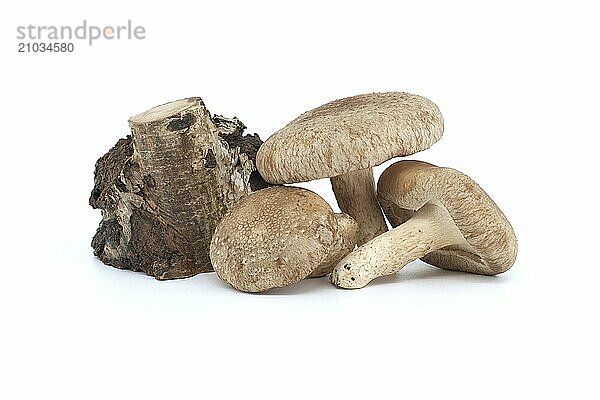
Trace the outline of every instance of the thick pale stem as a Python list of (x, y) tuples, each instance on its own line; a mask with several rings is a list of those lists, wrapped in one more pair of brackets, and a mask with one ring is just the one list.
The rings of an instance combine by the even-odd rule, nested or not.
[(378, 277), (396, 273), (407, 264), (432, 252), (451, 245), (461, 246), (469, 246), (444, 206), (428, 203), (419, 209), (410, 220), (388, 232), (384, 233), (365, 244), (341, 260), (333, 270), (331, 278), (332, 283), (338, 287), (351, 289), (364, 287), (372, 280)]
[(359, 233), (359, 225), (350, 217), (344, 213), (335, 214), (337, 225), (337, 230), (334, 243), (331, 247), (328, 255), (322, 263), (308, 277), (320, 277), (329, 274), (340, 260), (354, 249)]
[(332, 188), (341, 211), (349, 215), (358, 223), (360, 230), (357, 244), (360, 246), (365, 243), (388, 230), (381, 208), (377, 200), (372, 168), (368, 168), (331, 178), (331, 182)]

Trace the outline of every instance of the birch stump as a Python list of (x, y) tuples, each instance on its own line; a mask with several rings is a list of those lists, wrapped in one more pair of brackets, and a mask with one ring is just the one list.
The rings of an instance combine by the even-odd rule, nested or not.
[(93, 252), (102, 262), (117, 268), (143, 272), (160, 280), (182, 278), (213, 270), (209, 258), (209, 246), (214, 229), (228, 208), (250, 193), (268, 186), (257, 171), (255, 165), (256, 153), (262, 142), (257, 135), (242, 135), (245, 127), (237, 118), (230, 119), (211, 115), (200, 98), (189, 98), (158, 106), (129, 119), (132, 135), (118, 141), (116, 145), (96, 163), (95, 184), (90, 199), (91, 207), (102, 209), (102, 221), (92, 241)]

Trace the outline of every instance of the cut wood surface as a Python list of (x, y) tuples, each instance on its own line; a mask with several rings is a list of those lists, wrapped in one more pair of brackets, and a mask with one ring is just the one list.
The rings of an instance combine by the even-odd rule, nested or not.
[(117, 268), (141, 271), (158, 279), (182, 278), (213, 270), (209, 258), (209, 246), (214, 229), (228, 208), (247, 195), (270, 185), (263, 180), (255, 166), (256, 153), (262, 142), (257, 135), (242, 135), (245, 127), (236, 117), (232, 119), (211, 115), (200, 98), (189, 98), (161, 105), (129, 119), (132, 135), (118, 141), (116, 145), (96, 162), (94, 186), (90, 199), (90, 206), (102, 210), (102, 221), (92, 241), (93, 252), (102, 262)]

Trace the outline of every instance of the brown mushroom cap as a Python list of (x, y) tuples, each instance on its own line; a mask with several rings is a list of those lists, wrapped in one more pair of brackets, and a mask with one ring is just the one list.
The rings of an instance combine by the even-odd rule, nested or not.
[(407, 221), (417, 209), (429, 202), (438, 202), (445, 207), (471, 248), (446, 247), (428, 254), (421, 259), (426, 262), (441, 268), (490, 275), (498, 274), (506, 271), (513, 265), (517, 254), (517, 241), (512, 227), (502, 212), (494, 202), (477, 183), (459, 171), (449, 168), (438, 167), (428, 163), (417, 161), (401, 161), (393, 164), (384, 171), (378, 182), (378, 199), (391, 225), (395, 227)]
[(356, 170), (365, 169), (378, 165), (394, 157), (410, 155), (428, 148), (441, 138), (443, 131), (443, 118), (437, 106), (426, 98), (416, 95), (398, 92), (365, 94), (336, 100), (304, 113), (267, 139), (258, 152), (256, 160), (258, 170), (267, 181), (274, 183), (292, 183), (342, 175)]
[(338, 225), (336, 217), (328, 203), (314, 192), (300, 188), (279, 186), (260, 190), (244, 198), (230, 210), (226, 214), (215, 230), (210, 247), (210, 257), (214, 268), (220, 278), (239, 290), (249, 292), (259, 292), (270, 288), (286, 286), (299, 281), (310, 275), (317, 267), (325, 261), (332, 250), (339, 246)]

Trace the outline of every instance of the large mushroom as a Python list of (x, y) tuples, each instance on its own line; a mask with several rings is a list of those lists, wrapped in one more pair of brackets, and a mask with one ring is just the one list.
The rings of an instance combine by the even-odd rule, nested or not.
[(420, 161), (401, 161), (393, 164), (384, 171), (378, 182), (378, 199), (389, 221), (394, 228), (363, 245), (340, 261), (332, 273), (331, 280), (336, 286), (344, 288), (361, 288), (377, 277), (396, 273), (408, 263), (419, 258), (432, 265), (446, 269), (488, 275), (495, 275), (507, 271), (515, 262), (517, 251), (517, 241), (512, 227), (502, 212), (488, 195), (469, 177), (454, 169), (440, 167)]
[(408, 93), (391, 92), (359, 95), (333, 101), (304, 113), (274, 134), (260, 147), (256, 159), (258, 171), (270, 183), (297, 183), (323, 178), (330, 178), (333, 191), (341, 210), (355, 219), (360, 226), (359, 245), (386, 231), (387, 226), (376, 198), (372, 168), (394, 157), (410, 155), (428, 148), (441, 138), (443, 131), (443, 118), (437, 106), (426, 98)]
[(228, 211), (215, 230), (210, 247), (210, 258), (214, 268), (220, 278), (238, 290), (248, 292), (259, 292), (272, 288), (290, 285), (310, 276), (314, 277), (328, 274), (342, 257), (354, 249), (358, 232), (358, 226), (354, 220), (344, 213), (335, 214), (327, 202), (314, 192), (300, 188), (278, 186), (258, 191), (244, 198)]

